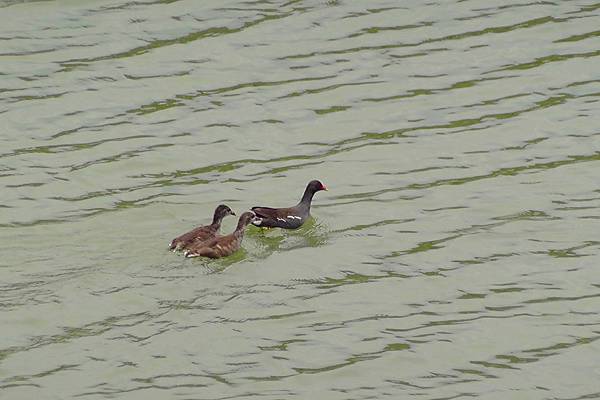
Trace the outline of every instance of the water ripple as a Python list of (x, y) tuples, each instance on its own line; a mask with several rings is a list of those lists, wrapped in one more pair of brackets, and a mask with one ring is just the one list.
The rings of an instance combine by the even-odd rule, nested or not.
[[(542, 392), (560, 400), (596, 397), (595, 352), (599, 333), (597, 317), (600, 198), (597, 180), (600, 157), (597, 104), (599, 100), (597, 2), (417, 2), (369, 2), (235, 1), (224, 4), (182, 0), (116, 1), (106, 4), (5, 1), (0, 31), (1, 89), (0, 237), (4, 251), (0, 266), (2, 392), (8, 398), (140, 398), (308, 398), (322, 392), (341, 399), (393, 398), (539, 397)], [(239, 213), (257, 204), (290, 205), (299, 200), (307, 181), (317, 178), (331, 189), (314, 196), (311, 219), (298, 231), (247, 229), (241, 252), (222, 260), (191, 260), (167, 251), (164, 245), (184, 229), (209, 221), (216, 204), (226, 203)], [(221, 232), (233, 232), (236, 218), (226, 218)]]

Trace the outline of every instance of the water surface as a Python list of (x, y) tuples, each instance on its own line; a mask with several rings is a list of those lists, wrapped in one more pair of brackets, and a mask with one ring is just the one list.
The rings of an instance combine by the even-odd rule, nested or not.
[[(161, 399), (302, 398), (346, 399), (388, 398), (599, 399), (600, 195), (600, 46), (600, 3), (592, 1), (538, 2), (473, 0), (467, 1), (113, 1), (0, 1), (0, 240), (3, 249), (0, 261), (0, 388), (3, 398)], [(239, 214), (253, 205), (286, 206), (296, 203), (309, 179), (320, 178), (331, 190), (315, 195), (312, 221), (296, 232), (249, 230), (242, 251), (225, 260), (188, 260), (168, 252), (165, 245), (177, 234), (209, 220), (215, 205), (225, 202)], [(231, 231), (237, 221), (228, 217), (222, 230)]]

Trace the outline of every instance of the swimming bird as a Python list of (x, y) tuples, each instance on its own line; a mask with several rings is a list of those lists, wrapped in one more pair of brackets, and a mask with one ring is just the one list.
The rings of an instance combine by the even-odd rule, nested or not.
[(306, 220), (310, 215), (310, 208), (312, 199), (315, 193), (322, 190), (328, 190), (326, 186), (317, 180), (311, 180), (308, 184), (299, 203), (293, 207), (283, 208), (257, 207), (250, 209), (255, 213), (257, 217), (252, 223), (253, 225), (266, 228), (277, 227), (287, 229), (296, 229), (303, 225)]
[(212, 222), (210, 225), (200, 226), (172, 240), (169, 245), (169, 249), (175, 251), (180, 250), (194, 244), (201, 243), (216, 237), (221, 225), (223, 218), (228, 215), (232, 215), (235, 216), (235, 214), (227, 205), (221, 204), (215, 209)]
[(245, 229), (256, 217), (253, 212), (244, 212), (240, 217), (236, 228), (233, 233), (224, 236), (220, 236), (206, 242), (198, 243), (192, 246), (185, 252), (185, 256), (189, 258), (202, 256), (212, 258), (219, 258), (231, 255), (240, 248), (243, 238)]

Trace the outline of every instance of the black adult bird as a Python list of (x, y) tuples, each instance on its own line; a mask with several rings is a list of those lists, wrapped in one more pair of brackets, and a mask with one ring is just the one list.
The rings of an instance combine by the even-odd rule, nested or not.
[(310, 208), (312, 199), (315, 193), (322, 190), (327, 190), (327, 187), (318, 180), (314, 180), (309, 182), (299, 203), (293, 207), (283, 208), (255, 207), (251, 209), (258, 217), (251, 223), (256, 226), (269, 228), (276, 227), (287, 229), (296, 229), (303, 225), (306, 220), (310, 215)]

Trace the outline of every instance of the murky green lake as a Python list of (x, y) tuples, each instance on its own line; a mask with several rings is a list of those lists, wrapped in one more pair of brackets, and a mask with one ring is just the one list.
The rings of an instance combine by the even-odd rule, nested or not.
[[(0, 1), (0, 357), (0, 398), (5, 399), (469, 399), (600, 399), (600, 160), (600, 3), (596, 1), (350, 1), (176, 1)], [(216, 205), (225, 202), (239, 214), (254, 205), (287, 206), (295, 204), (310, 179), (321, 179), (331, 190), (315, 195), (312, 220), (298, 231), (248, 229), (242, 250), (229, 258), (212, 261), (185, 258), (166, 251), (171, 238), (209, 220)], [(229, 216), (222, 229), (230, 233), (237, 221)]]

